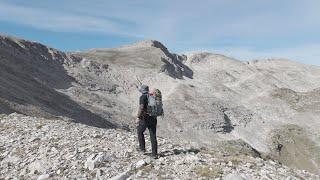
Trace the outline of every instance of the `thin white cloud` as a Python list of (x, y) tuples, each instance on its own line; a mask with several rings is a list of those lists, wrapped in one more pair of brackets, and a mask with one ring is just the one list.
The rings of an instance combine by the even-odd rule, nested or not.
[(124, 30), (120, 28), (118, 24), (105, 18), (100, 18), (87, 15), (88, 16), (74, 14), (70, 13), (46, 10), (32, 7), (25, 7), (7, 3), (0, 2), (0, 20), (5, 21), (28, 25), (36, 28), (43, 29), (51, 31), (64, 32), (94, 32), (128, 35)]
[[(227, 40), (233, 48), (226, 48), (221, 42), (220, 51), (226, 54), (242, 59), (248, 59), (274, 57), (282, 57), (304, 61), (311, 64), (318, 64), (320, 57), (319, 39), (312, 38), (320, 29), (319, 0), (285, 0), (281, 1), (273, 0), (263, 0), (259, 1), (251, 0), (236, 1), (232, 0), (201, 0), (197, 1), (179, 0), (163, 0), (159, 1), (141, 0), (123, 0), (119, 1), (107, 0), (96, 0), (92, 1), (82, 0), (57, 0), (53, 3), (42, 1), (41, 5), (35, 0), (15, 4), (9, 0), (0, 1), (0, 20), (27, 25), (46, 30), (62, 32), (81, 32), (104, 33), (114, 35), (122, 35), (144, 39), (156, 39), (161, 41), (171, 49), (186, 49), (213, 48), (219, 46), (219, 41)], [(268, 48), (263, 51), (248, 47), (244, 47), (249, 44), (260, 49), (263, 46)], [(262, 43), (271, 39), (280, 39), (285, 36), (286, 40), (270, 41), (267, 45)], [(299, 39), (295, 44), (290, 42), (290, 37)], [(273, 46), (277, 47), (286, 46), (289, 48), (269, 49)], [(281, 45), (271, 43), (282, 42)], [(209, 48), (207, 44), (215, 44)], [(310, 34), (309, 39), (303, 39)], [(247, 39), (251, 43), (246, 43)], [(302, 46), (301, 44), (311, 44)]]
[[(25, 3), (31, 5), (30, 7), (22, 6), (18, 6), (11, 3), (0, 3), (0, 19), (31, 25), (38, 28), (56, 31), (68, 31), (72, 32), (77, 31), (102, 32), (106, 33), (123, 34), (136, 37), (158, 39), (167, 42), (182, 41), (186, 39), (193, 43), (207, 43), (223, 36), (246, 37), (276, 36), (293, 33), (304, 32), (314, 29), (320, 29), (320, 16), (318, 12), (320, 1), (314, 0), (298, 1), (300, 0), (268, 1), (260, 1), (246, 0), (240, 1), (226, 0), (222, 1), (208, 0), (193, 1), (179, 0), (164, 0), (160, 1), (138, 0), (110, 1), (96, 0), (92, 1), (78, 0), (73, 0), (65, 1), (57, 0), (57, 3), (44, 8), (37, 7), (36, 2)], [(113, 21), (108, 17), (136, 23), (138, 27), (122, 27), (123, 22)], [(59, 9), (64, 9), (60, 13)]]

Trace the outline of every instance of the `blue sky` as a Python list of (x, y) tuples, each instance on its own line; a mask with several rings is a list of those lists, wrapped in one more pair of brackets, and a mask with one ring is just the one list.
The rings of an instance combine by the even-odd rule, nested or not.
[(167, 46), (171, 52), (184, 53), (192, 51), (207, 51), (224, 54), (242, 60), (246, 60), (270, 58), (286, 58), (308, 64), (320, 65), (320, 0), (314, 0), (199, 0), (195, 1), (187, 0), (161, 0), (157, 1), (147, 0), (59, 0), (52, 1), (33, 0), (0, 0), (0, 33), (2, 33), (40, 42), (59, 49), (67, 51), (83, 50), (93, 48), (114, 47), (146, 39), (153, 39), (158, 40)]

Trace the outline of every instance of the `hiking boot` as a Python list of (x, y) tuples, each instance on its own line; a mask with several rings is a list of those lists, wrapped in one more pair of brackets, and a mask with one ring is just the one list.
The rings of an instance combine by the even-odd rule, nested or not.
[(138, 154), (143, 155), (147, 154), (146, 153), (146, 150), (142, 150), (139, 148), (135, 149), (137, 150)]
[(151, 155), (151, 158), (154, 159), (158, 159), (160, 157), (157, 155)]

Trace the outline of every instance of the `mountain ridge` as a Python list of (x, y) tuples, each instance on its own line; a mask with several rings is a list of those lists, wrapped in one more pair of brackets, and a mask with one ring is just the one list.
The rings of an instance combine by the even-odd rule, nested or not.
[[(141, 83), (147, 84), (151, 87), (160, 89), (163, 93), (166, 115), (163, 119), (159, 119), (159, 135), (180, 143), (191, 144), (200, 147), (217, 147), (219, 143), (229, 140), (242, 140), (261, 153), (268, 154), (292, 167), (310, 170), (315, 173), (320, 164), (320, 157), (311, 153), (306, 157), (298, 157), (307, 162), (311, 159), (315, 162), (313, 167), (301, 167), (297, 161), (290, 161), (294, 156), (292, 151), (284, 151), (280, 156), (275, 147), (293, 137), (297, 137), (310, 140), (310, 147), (306, 152), (312, 151), (320, 147), (318, 142), (320, 125), (318, 121), (320, 115), (317, 110), (320, 100), (315, 90), (320, 87), (320, 67), (305, 65), (296, 62), (279, 60), (274, 61), (243, 62), (226, 56), (208, 53), (201, 54), (179, 55), (172, 53), (161, 43), (157, 41), (145, 41), (124, 47), (92, 50), (77, 52), (65, 53), (36, 43), (11, 40), (1, 37), (0, 45), (1, 65), (0, 112), (8, 114), (14, 112), (18, 112), (32, 116), (45, 117), (65, 116), (79, 122), (94, 126), (114, 128), (118, 127), (130, 130), (134, 129), (133, 121), (137, 106), (137, 98), (139, 94), (136, 88)], [(288, 137), (278, 138), (275, 143), (269, 133), (275, 132), (287, 132), (287, 124), (293, 124), (304, 130), (307, 129), (313, 133), (301, 135), (287, 133)], [(299, 149), (304, 144), (285, 144), (294, 149)]]

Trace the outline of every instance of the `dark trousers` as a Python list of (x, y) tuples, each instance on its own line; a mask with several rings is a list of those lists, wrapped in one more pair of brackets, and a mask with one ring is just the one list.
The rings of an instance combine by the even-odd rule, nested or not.
[(144, 133), (147, 127), (149, 130), (150, 136), (152, 148), (152, 155), (157, 155), (157, 147), (158, 149), (156, 134), (157, 118), (155, 117), (147, 117), (147, 118), (140, 120), (137, 129), (139, 143), (139, 147), (141, 151), (145, 151), (145, 140)]

